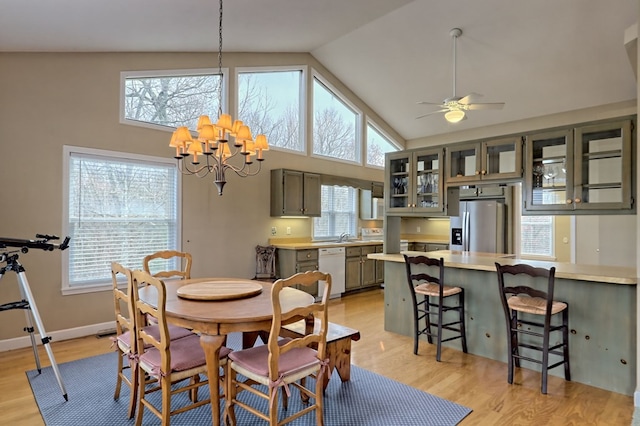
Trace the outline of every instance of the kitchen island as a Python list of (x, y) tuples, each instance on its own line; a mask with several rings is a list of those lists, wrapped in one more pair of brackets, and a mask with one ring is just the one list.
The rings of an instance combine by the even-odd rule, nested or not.
[[(637, 277), (635, 268), (611, 267), (518, 259), (508, 255), (447, 251), (430, 252), (432, 257), (443, 257), (445, 265), (445, 283), (465, 288), (467, 340), (469, 353), (505, 362), (507, 358), (506, 326), (499, 295), (495, 262), (502, 264), (524, 263), (539, 267), (556, 267), (555, 298), (569, 303), (570, 355), (572, 380), (627, 395), (633, 395), (636, 385), (636, 291)], [(385, 330), (413, 337), (413, 325), (412, 310), (408, 308), (411, 301), (403, 256), (399, 253), (391, 254), (378, 253), (368, 255), (373, 259), (385, 261)], [(539, 370), (539, 365), (523, 362), (522, 367)], [(443, 345), (460, 350), (459, 342), (453, 341)], [(563, 377), (562, 369), (553, 369), (548, 373)], [(411, 255), (431, 255), (423, 252), (402, 252)]]

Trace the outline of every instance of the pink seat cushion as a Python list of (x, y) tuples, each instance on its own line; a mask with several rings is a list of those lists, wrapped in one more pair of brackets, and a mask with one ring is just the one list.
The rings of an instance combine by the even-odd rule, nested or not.
[[(269, 368), (268, 359), (269, 353), (267, 345), (262, 345), (244, 350), (231, 352), (228, 356), (234, 362), (259, 376), (269, 377)], [(317, 351), (307, 347), (303, 348), (295, 348), (281, 355), (279, 359), (279, 376), (287, 376), (312, 366), (321, 364), (317, 357)], [(279, 345), (292, 339), (287, 338), (279, 340)]]
[[(189, 336), (174, 340), (171, 340), (170, 346), (171, 356), (171, 371), (182, 371), (201, 366), (206, 364), (205, 354), (200, 344), (200, 337), (192, 333)], [(154, 370), (160, 370), (161, 358), (160, 351), (155, 348), (152, 348), (145, 351), (140, 357), (140, 362), (149, 366)], [(231, 350), (223, 346), (220, 350), (220, 358), (226, 358)]]

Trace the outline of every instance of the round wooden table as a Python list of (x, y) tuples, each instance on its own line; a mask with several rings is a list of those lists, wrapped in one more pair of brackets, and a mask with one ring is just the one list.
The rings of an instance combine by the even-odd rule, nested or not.
[[(169, 280), (165, 281), (167, 299), (166, 304), (166, 315), (168, 323), (195, 330), (201, 333), (200, 341), (206, 357), (211, 399), (212, 425), (220, 426), (219, 383), (219, 352), (227, 334), (234, 332), (252, 332), (269, 331), (273, 314), (271, 298), (272, 283), (232, 278), (201, 278), (185, 280)], [(235, 283), (241, 284), (258, 283), (263, 287), (260, 293), (246, 297), (223, 300), (195, 300), (178, 296), (178, 289), (184, 286), (204, 282), (219, 283), (226, 286)], [(283, 311), (313, 303), (315, 299), (312, 295), (293, 288), (284, 288), (280, 294)], [(154, 306), (157, 300), (154, 287), (147, 287), (139, 289), (139, 299)]]

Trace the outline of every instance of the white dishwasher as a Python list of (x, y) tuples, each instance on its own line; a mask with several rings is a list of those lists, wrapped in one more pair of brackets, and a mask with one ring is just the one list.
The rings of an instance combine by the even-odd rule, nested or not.
[[(345, 247), (332, 247), (330, 248), (319, 248), (319, 269), (321, 272), (330, 274), (332, 279), (331, 298), (341, 297), (341, 294), (345, 292)], [(323, 294), (324, 288), (324, 282), (320, 281), (319, 284), (319, 296)]]

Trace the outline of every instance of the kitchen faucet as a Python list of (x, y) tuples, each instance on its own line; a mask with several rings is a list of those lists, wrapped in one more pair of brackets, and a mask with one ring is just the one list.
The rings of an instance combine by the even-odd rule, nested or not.
[(340, 235), (338, 241), (340, 243), (348, 240), (350, 234), (345, 232), (341, 234)]

